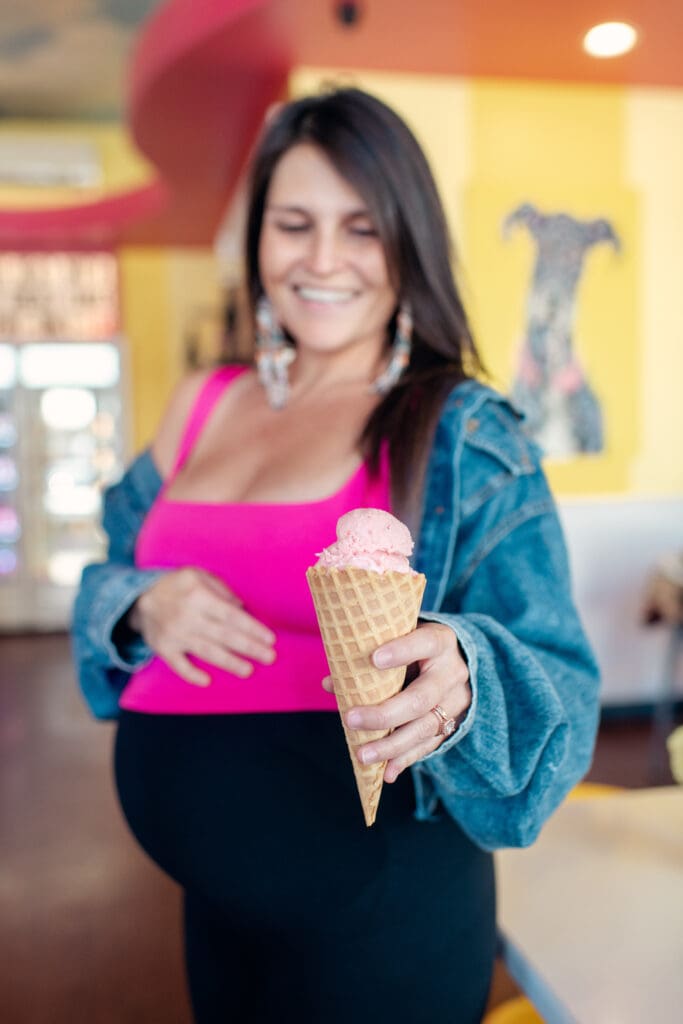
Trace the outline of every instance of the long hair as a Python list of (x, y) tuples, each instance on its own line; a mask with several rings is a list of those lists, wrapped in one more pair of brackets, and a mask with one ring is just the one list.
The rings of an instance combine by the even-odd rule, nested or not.
[[(280, 158), (292, 147), (303, 142), (315, 144), (364, 199), (383, 245), (392, 282), (400, 302), (409, 302), (414, 322), (411, 362), (398, 383), (370, 415), (358, 443), (373, 473), (378, 469), (382, 443), (389, 443), (393, 508), (413, 529), (417, 529), (426, 467), (436, 425), (445, 397), (457, 383), (482, 369), (453, 273), (453, 257), (444, 212), (429, 165), (416, 139), (402, 119), (380, 100), (356, 88), (343, 88), (285, 104), (266, 127), (252, 163), (246, 230), (247, 287), (252, 311), (263, 290), (259, 272), (258, 249), (265, 204), (272, 175)], [(391, 344), (395, 327), (395, 315), (387, 330), (387, 347)]]

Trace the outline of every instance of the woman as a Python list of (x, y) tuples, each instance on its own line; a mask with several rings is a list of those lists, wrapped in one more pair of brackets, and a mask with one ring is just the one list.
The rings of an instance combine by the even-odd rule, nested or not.
[[(564, 546), (553, 502), (536, 455), (506, 400), (470, 377), (479, 363), (452, 276), (444, 215), (424, 155), (404, 123), (378, 100), (352, 88), (288, 104), (268, 125), (253, 162), (247, 234), (247, 275), (258, 333), (254, 367), (229, 367), (182, 382), (153, 443), (105, 499), (109, 561), (87, 568), (75, 611), (75, 650), (83, 690), (96, 716), (119, 716), (115, 770), (122, 807), (140, 844), (185, 889), (185, 955), (197, 1021), (388, 1021), (415, 1024), (445, 1015), (464, 1024), (482, 1019), (494, 957), (495, 906), (491, 848), (527, 844), (590, 764), (597, 719), (597, 672), (570, 597)], [(419, 628), (374, 652), (376, 666), (412, 665), (408, 686), (385, 704), (347, 712), (352, 727), (393, 729), (387, 739), (357, 749), (361, 761), (388, 761), (377, 824), (365, 830), (329, 681), (304, 570), (333, 538), (337, 516), (359, 505), (390, 509), (410, 524), (417, 539), (415, 565), (428, 579)]]

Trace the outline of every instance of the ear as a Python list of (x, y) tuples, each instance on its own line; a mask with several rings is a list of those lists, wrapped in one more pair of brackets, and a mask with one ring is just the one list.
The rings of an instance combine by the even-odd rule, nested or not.
[(593, 221), (590, 225), (590, 241), (594, 244), (601, 242), (609, 242), (617, 252), (621, 250), (621, 243), (610, 222), (605, 219), (601, 218)]
[(522, 224), (526, 226), (532, 227), (538, 222), (539, 214), (537, 209), (530, 203), (527, 202), (522, 204), (514, 210), (504, 219), (502, 227), (502, 234), (503, 238), (507, 238), (512, 228), (518, 224)]

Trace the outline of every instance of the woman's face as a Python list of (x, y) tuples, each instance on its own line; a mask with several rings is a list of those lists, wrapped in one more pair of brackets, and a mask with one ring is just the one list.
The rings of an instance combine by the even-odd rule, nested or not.
[(385, 342), (387, 325), (396, 306), (398, 297), (391, 283), (385, 253), (364, 200), (337, 171), (321, 149), (304, 142), (289, 149), (277, 164), (268, 190), (259, 244), (259, 267), (262, 284), (281, 324), (286, 327), (300, 348), (327, 354), (361, 346), (374, 346), (378, 358)]

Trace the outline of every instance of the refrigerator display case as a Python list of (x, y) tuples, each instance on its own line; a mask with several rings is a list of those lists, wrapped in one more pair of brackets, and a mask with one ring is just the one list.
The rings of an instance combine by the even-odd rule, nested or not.
[(102, 490), (121, 474), (124, 460), (124, 355), (121, 343), (43, 343), (12, 346), (0, 343), (0, 373), (4, 369), (0, 392), (0, 628), (4, 630), (63, 629), (68, 625), (70, 610), (83, 566), (103, 554), (103, 540), (99, 526)]
[[(7, 304), (0, 319), (0, 631), (61, 630), (68, 627), (73, 601), (83, 566), (103, 556), (104, 542), (100, 527), (102, 491), (120, 476), (128, 453), (126, 401), (126, 350), (120, 336), (92, 337), (110, 330), (114, 320), (110, 311), (103, 317), (101, 297), (94, 291), (92, 268), (86, 278), (76, 276), (72, 265), (61, 260), (56, 275), (54, 262), (42, 266), (64, 290), (66, 267), (72, 280), (86, 280), (85, 299), (73, 287), (65, 289), (57, 319), (49, 291), (39, 295), (40, 314), (31, 308), (15, 311), (11, 332), (7, 330)], [(74, 339), (46, 339), (48, 314), (61, 335), (71, 326)], [(33, 264), (30, 308), (44, 283)], [(98, 316), (97, 328), (85, 314)]]

